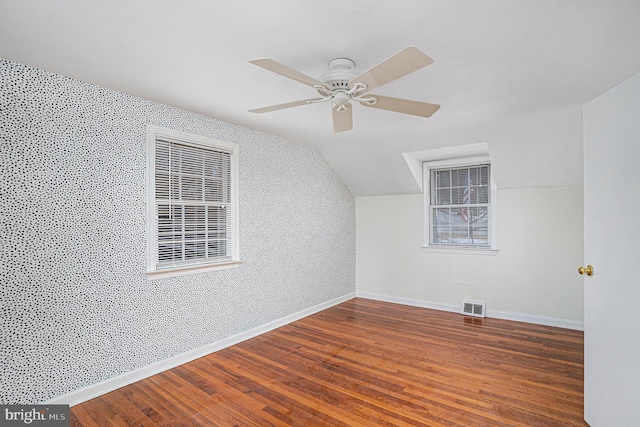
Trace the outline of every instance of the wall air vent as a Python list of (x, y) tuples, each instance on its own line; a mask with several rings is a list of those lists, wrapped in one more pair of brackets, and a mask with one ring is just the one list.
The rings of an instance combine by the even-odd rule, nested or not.
[(481, 317), (485, 317), (486, 306), (486, 302), (482, 301), (471, 301), (465, 300), (462, 304), (462, 309), (461, 314), (470, 316)]

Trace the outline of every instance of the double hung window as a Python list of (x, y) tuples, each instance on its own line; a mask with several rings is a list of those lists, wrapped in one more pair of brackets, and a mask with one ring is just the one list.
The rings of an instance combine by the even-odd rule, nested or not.
[(169, 276), (233, 266), (238, 263), (238, 208), (237, 181), (238, 145), (149, 125), (148, 145), (149, 209), (147, 272), (151, 275)]
[(490, 248), (490, 186), (490, 165), (478, 165), (458, 168), (431, 169), (430, 184), (430, 245), (465, 247)]

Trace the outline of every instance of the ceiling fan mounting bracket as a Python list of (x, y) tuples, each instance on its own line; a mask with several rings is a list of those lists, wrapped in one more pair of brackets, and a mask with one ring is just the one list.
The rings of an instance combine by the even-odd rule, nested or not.
[(359, 74), (355, 70), (355, 62), (348, 58), (335, 58), (328, 62), (329, 71), (323, 74), (319, 78), (319, 80), (326, 84), (329, 89), (341, 89), (348, 88), (348, 83)]

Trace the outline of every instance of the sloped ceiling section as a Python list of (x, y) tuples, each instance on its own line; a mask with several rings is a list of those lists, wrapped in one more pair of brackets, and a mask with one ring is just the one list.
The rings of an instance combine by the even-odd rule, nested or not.
[[(276, 0), (158, 2), (150, 0), (87, 1), (81, 0), (0, 0), (0, 57), (308, 144), (321, 152), (355, 195), (410, 194), (419, 191), (401, 153), (487, 141), (498, 187), (580, 185), (582, 181), (582, 105), (640, 71), (640, 2), (636, 0), (407, 0), (400, 3), (380, 0), (312, 0), (308, 1)], [(353, 105), (354, 131), (333, 134), (329, 104), (314, 104), (263, 114), (249, 113), (251, 109), (317, 96), (312, 88), (252, 65), (247, 61), (266, 56), (315, 78), (327, 71), (327, 63), (336, 56), (354, 59), (357, 71), (363, 71), (412, 44), (432, 57), (435, 63), (376, 90), (377, 94), (441, 104), (441, 110), (428, 119)]]

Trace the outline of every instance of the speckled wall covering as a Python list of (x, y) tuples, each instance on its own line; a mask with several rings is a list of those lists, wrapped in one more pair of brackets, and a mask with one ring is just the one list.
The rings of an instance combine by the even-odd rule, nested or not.
[[(0, 59), (0, 403), (30, 403), (41, 402), (222, 339), (355, 291), (355, 206), (353, 196), (319, 154), (304, 145)], [(145, 275), (146, 225), (145, 137), (147, 123), (240, 143), (240, 254), (244, 262), (239, 268), (166, 280), (148, 281)]]

